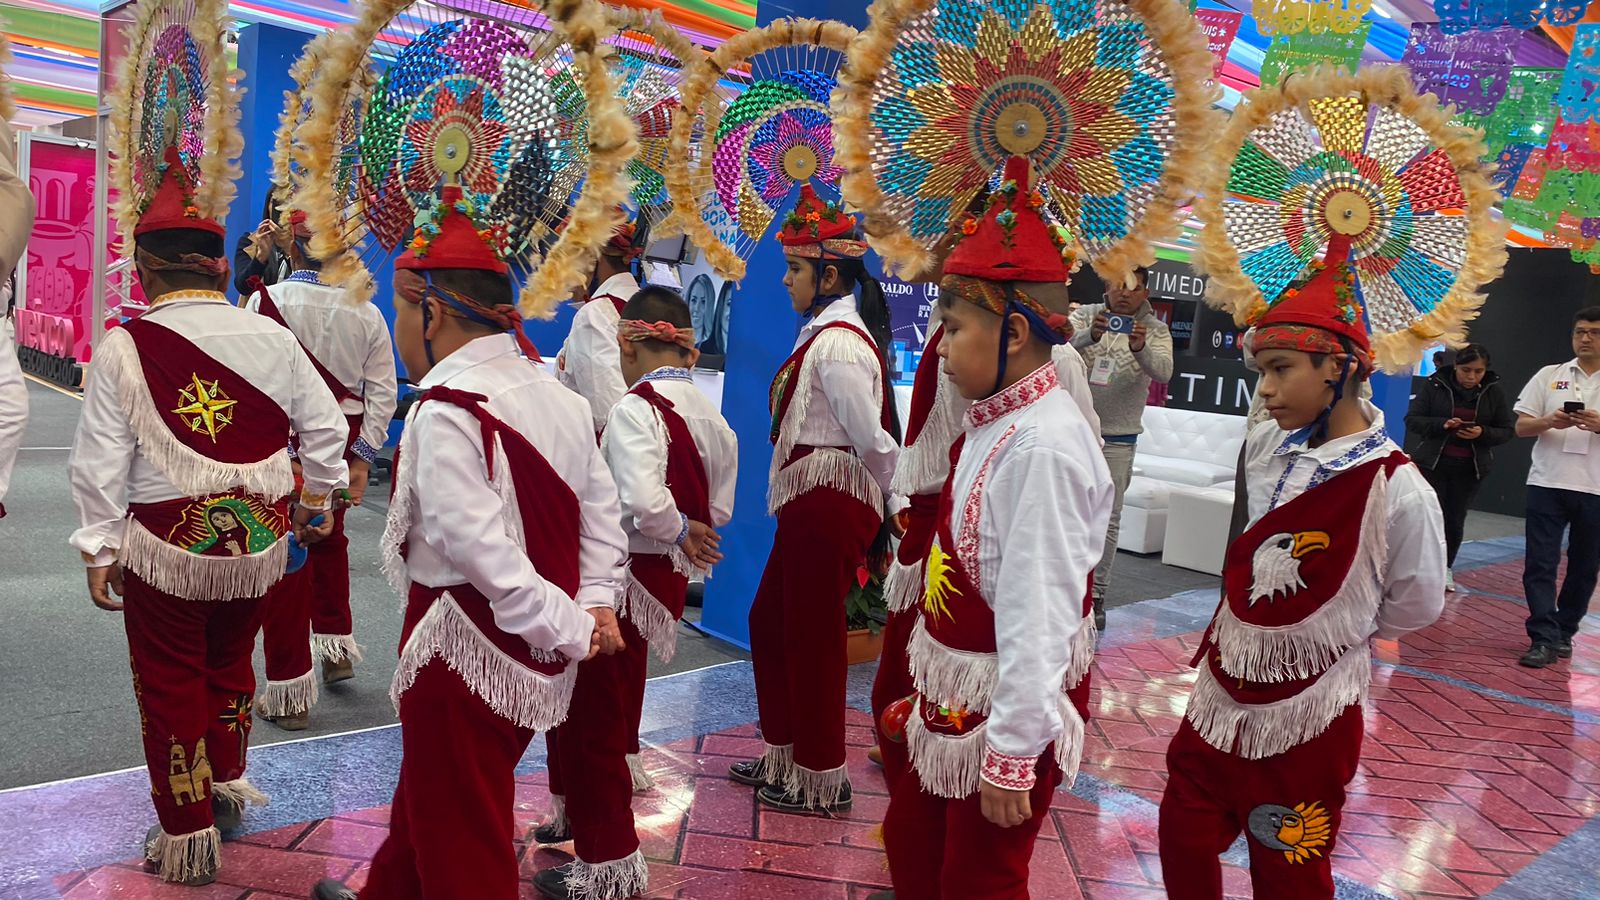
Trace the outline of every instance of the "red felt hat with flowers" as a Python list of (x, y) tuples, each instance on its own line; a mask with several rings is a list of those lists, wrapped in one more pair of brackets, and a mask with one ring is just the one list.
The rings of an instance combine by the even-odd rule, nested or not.
[(163, 171), (161, 180), (147, 207), (140, 216), (134, 230), (136, 238), (152, 232), (174, 229), (191, 229), (205, 231), (221, 236), (226, 235), (223, 224), (202, 216), (194, 205), (195, 188), (189, 177), (176, 146), (168, 146), (163, 157)]
[(1344, 350), (1338, 339), (1345, 338), (1365, 358), (1360, 361), (1364, 368), (1371, 368), (1371, 343), (1361, 305), (1357, 298), (1348, 260), (1351, 243), (1350, 236), (1336, 233), (1331, 236), (1324, 259), (1312, 265), (1313, 275), (1301, 288), (1287, 290), (1255, 323), (1252, 352), (1274, 349), (1300, 350), (1305, 352), (1338, 353)]
[(857, 259), (863, 257), (868, 249), (865, 243), (853, 237), (857, 228), (856, 218), (844, 211), (837, 203), (822, 200), (809, 182), (803, 185), (796, 206), (784, 220), (777, 236), (786, 253), (801, 257), (819, 259)]
[(416, 270), (469, 269), (488, 271), (503, 275), (509, 272), (507, 264), (493, 249), (494, 234), (479, 231), (471, 217), (472, 209), (458, 185), (445, 185), (433, 220), (419, 226), (406, 250), (395, 262), (395, 268)]
[(943, 274), (1000, 282), (1065, 283), (1072, 277), (1066, 230), (1047, 223), (1041, 214), (1045, 199), (1029, 186), (1029, 161), (1022, 157), (1012, 157), (1006, 164), (1002, 184), (990, 195), (989, 206), (981, 219), (969, 217), (963, 225), (963, 235), (944, 263)]
[(298, 238), (310, 238), (311, 234), (308, 223), (308, 214), (303, 210), (295, 210), (290, 213), (289, 222), (291, 233)]

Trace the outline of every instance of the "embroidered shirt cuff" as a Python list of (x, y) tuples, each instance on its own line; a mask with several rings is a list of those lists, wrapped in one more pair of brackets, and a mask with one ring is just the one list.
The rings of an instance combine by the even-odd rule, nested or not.
[(300, 505), (310, 510), (317, 511), (327, 511), (331, 506), (331, 493), (313, 493), (308, 489), (302, 491), (300, 498)]
[(675, 546), (681, 547), (689, 534), (689, 520), (686, 514), (680, 513), (680, 518), (682, 523), (681, 530), (673, 542)]
[(297, 450), (294, 444), (291, 442), (288, 446), (287, 451), (288, 455), (291, 460), (298, 460), (298, 455)]
[(981, 773), (983, 780), (997, 787), (1012, 791), (1029, 791), (1035, 786), (1038, 757), (1023, 757), (1011, 756), (1000, 753), (992, 747), (987, 747)]
[(370, 465), (375, 462), (378, 456), (378, 450), (373, 447), (361, 437), (357, 437), (351, 449), (353, 454)]

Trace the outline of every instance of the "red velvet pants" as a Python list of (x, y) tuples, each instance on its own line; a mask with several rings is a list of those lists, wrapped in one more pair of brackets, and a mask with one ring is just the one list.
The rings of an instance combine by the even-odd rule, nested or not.
[(179, 837), (213, 827), (212, 786), (244, 777), (255, 685), (252, 656), (261, 600), (191, 601), (158, 591), (124, 569), (124, 615), (135, 694), (139, 707), (143, 746), (152, 785), (152, 798), (163, 831)]
[(983, 817), (978, 793), (956, 801), (926, 793), (914, 769), (907, 769), (894, 785), (884, 825), (884, 838), (896, 900), (1028, 900), (1029, 861), (1038, 835), (1050, 808), (1052, 795), (1063, 779), (1051, 748), (1038, 761), (1036, 784), (1030, 795), (1032, 818), (1017, 826), (1002, 829)]
[(903, 733), (898, 741), (888, 737), (882, 730), (882, 716), (888, 706), (916, 692), (909, 668), (908, 653), (909, 641), (919, 613), (917, 607), (897, 613), (891, 613), (883, 632), (883, 641), (878, 668), (871, 694), (872, 711), (878, 748), (882, 757), (886, 781), (892, 793), (899, 778), (909, 766), (908, 747)]
[(518, 850), (514, 843), (514, 770), (534, 735), (493, 712), (441, 658), (434, 658), (422, 667), (412, 685), (402, 694), (399, 707), (403, 753), (399, 782), (392, 805), (389, 835), (374, 857), (367, 884), (360, 894), (362, 900), (451, 900), (467, 896), (489, 900), (515, 900), (520, 896)]
[(268, 682), (288, 682), (304, 676), (312, 671), (311, 635), (348, 636), (354, 632), (350, 606), (349, 541), (345, 531), (345, 509), (334, 511), (334, 529), (329, 537), (308, 547), (307, 561), (301, 569), (287, 576), (271, 592), (264, 619), (264, 649)]
[[(1261, 898), (1332, 899), (1335, 893), (1330, 856), (1338, 834), (1346, 787), (1356, 772), (1364, 730), (1363, 709), (1358, 703), (1341, 713), (1321, 736), (1278, 755), (1259, 760), (1247, 760), (1211, 747), (1184, 719), (1168, 750), (1169, 779), (1160, 807), (1159, 842), (1164, 881), (1171, 900), (1220, 900), (1223, 896), (1220, 856), (1243, 831), (1247, 838), (1254, 895)], [(1326, 826), (1325, 836), (1317, 837), (1319, 826)]]
[[(551, 795), (563, 797), (578, 859), (593, 865), (624, 859), (639, 848), (632, 810), (633, 784), (626, 757), (638, 734), (628, 711), (636, 667), (623, 653), (597, 656), (580, 664), (566, 721), (546, 734)], [(625, 644), (645, 644), (629, 620), (619, 621)]]
[[(674, 619), (681, 619), (687, 599), (688, 578), (674, 570), (670, 557), (662, 554), (633, 553), (630, 557), (630, 570), (634, 578), (673, 615)], [(648, 643), (642, 639), (628, 641), (626, 650), (617, 656), (625, 656), (626, 676), (630, 692), (627, 696), (631, 739), (629, 753), (636, 754), (640, 753), (639, 734), (642, 718), (649, 651)]]
[(880, 515), (849, 495), (830, 488), (816, 486), (780, 509), (773, 546), (749, 614), (749, 633), (761, 728), (766, 744), (777, 747), (793, 746), (795, 765), (812, 772), (826, 772), (845, 766), (846, 640), (844, 601), (882, 521)]

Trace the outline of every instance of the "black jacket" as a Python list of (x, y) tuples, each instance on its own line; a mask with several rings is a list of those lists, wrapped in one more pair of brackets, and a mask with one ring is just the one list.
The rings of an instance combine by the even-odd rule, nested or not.
[[(1411, 402), (1406, 416), (1407, 452), (1421, 468), (1432, 469), (1439, 463), (1449, 433), (1443, 425), (1455, 415), (1456, 400), (1453, 367), (1443, 367), (1428, 378)], [(1493, 460), (1492, 448), (1515, 438), (1515, 414), (1501, 387), (1499, 376), (1492, 371), (1486, 374), (1477, 398), (1476, 424), (1483, 426), (1483, 435), (1472, 443), (1477, 474), (1480, 479), (1487, 475)]]
[(250, 234), (248, 233), (238, 240), (234, 256), (233, 273), (233, 282), (236, 292), (242, 297), (249, 293), (247, 283), (252, 276), (262, 277), (264, 282), (270, 286), (287, 276), (289, 268), (287, 260), (277, 248), (272, 248), (266, 263), (258, 262), (249, 254)]

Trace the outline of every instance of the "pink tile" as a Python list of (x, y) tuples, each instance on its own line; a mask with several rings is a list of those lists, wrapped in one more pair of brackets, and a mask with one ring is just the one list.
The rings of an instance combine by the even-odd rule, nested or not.
[(381, 825), (387, 827), (390, 821), (390, 805), (385, 805), (377, 807), (347, 812), (338, 814), (337, 818), (363, 822), (374, 825)]
[(63, 894), (64, 900), (186, 900), (237, 900), (243, 894), (239, 887), (217, 884), (198, 888), (180, 886), (163, 882), (154, 876), (134, 869), (117, 866), (107, 866), (94, 871)]
[(225, 846), (219, 882), (261, 890), (274, 890), (287, 893), (300, 893), (323, 878), (345, 878), (356, 868), (357, 862), (350, 858), (320, 855), (308, 852), (295, 852), (237, 844)]
[(691, 833), (685, 836), (680, 863), (685, 866), (718, 870), (762, 869), (783, 856), (797, 852), (803, 848), (713, 835)]
[(371, 860), (388, 835), (388, 828), (364, 823), (330, 819), (319, 824), (296, 845), (297, 850), (363, 861)]
[(306, 822), (268, 831), (245, 835), (239, 838), (237, 842), (279, 849), (286, 849), (291, 846), (310, 830), (310, 826)]
[(708, 778), (697, 779), (694, 797), (688, 817), (688, 826), (692, 831), (748, 838), (754, 837), (755, 804), (753, 788), (740, 785), (724, 778)]
[(814, 900), (848, 900), (846, 884), (751, 871), (694, 870), (695, 876), (680, 886), (672, 896), (686, 900)]
[(800, 850), (777, 858), (767, 867), (768, 871), (857, 884), (875, 885), (884, 888), (892, 887), (884, 852), (844, 846), (824, 845)]

